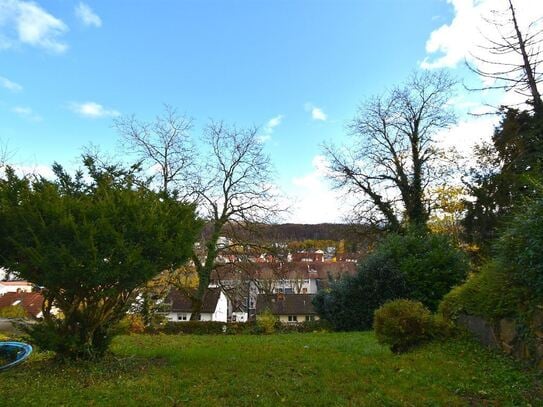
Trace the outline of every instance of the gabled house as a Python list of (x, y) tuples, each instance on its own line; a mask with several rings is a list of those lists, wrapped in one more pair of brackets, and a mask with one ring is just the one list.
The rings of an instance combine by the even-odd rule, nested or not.
[[(227, 297), (220, 288), (208, 288), (204, 293), (200, 317), (200, 321), (214, 321), (227, 322), (228, 318), (230, 305)], [(189, 297), (179, 291), (174, 289), (169, 294), (166, 299), (165, 304), (168, 310), (165, 315), (168, 320), (174, 322), (185, 322), (190, 320), (192, 313), (192, 303)]]
[(267, 311), (271, 312), (280, 322), (287, 323), (299, 323), (318, 320), (319, 317), (314, 308), (312, 302), (315, 295), (311, 294), (288, 294), (279, 293), (275, 294), (259, 294), (257, 297), (256, 311), (258, 320), (259, 315)]

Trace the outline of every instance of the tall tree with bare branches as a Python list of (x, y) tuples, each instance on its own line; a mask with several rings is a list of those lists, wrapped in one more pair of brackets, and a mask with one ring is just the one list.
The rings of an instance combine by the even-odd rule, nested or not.
[[(198, 288), (193, 299), (193, 311), (191, 319), (199, 318), (203, 295), (210, 282), (211, 273), (215, 266), (217, 257), (220, 253), (240, 244), (236, 236), (236, 231), (245, 230), (261, 223), (267, 223), (281, 211), (272, 182), (272, 169), (270, 161), (258, 136), (258, 128), (241, 129), (228, 126), (221, 122), (211, 122), (204, 131), (204, 141), (208, 148), (200, 158), (197, 182), (193, 188), (193, 193), (197, 198), (202, 216), (209, 223), (209, 229), (202, 239), (200, 246), (196, 248), (192, 256), (199, 278)], [(219, 239), (228, 226), (231, 244), (219, 245)]]
[(176, 110), (165, 104), (164, 113), (156, 117), (153, 122), (144, 122), (137, 120), (134, 116), (122, 117), (115, 120), (114, 125), (121, 136), (126, 150), (135, 154), (140, 162), (147, 165), (148, 169), (158, 175), (160, 185), (159, 190), (168, 195), (178, 193), (184, 182), (193, 163), (193, 150), (189, 133), (192, 128), (192, 119), (186, 116), (178, 114)]
[(543, 19), (533, 20), (524, 32), (521, 28), (514, 5), (512, 0), (507, 0), (507, 9), (502, 11), (494, 10), (492, 18), (486, 18), (487, 24), (496, 31), (498, 39), (493, 39), (489, 34), (484, 34), (487, 43), (479, 45), (481, 52), (477, 54), (471, 54), (474, 63), (466, 62), (469, 68), (483, 78), (492, 80), (493, 84), (484, 87), (483, 89), (502, 89), (508, 91), (512, 90), (529, 98), (529, 103), (533, 105), (534, 113), (539, 116), (543, 116), (543, 102), (538, 86), (543, 80), (543, 73), (540, 69), (543, 58), (541, 54), (541, 48), (543, 44)]
[[(186, 117), (177, 115), (174, 109), (166, 106), (165, 114), (152, 123), (139, 122), (133, 117), (119, 119), (115, 123), (125, 142), (126, 147), (137, 154), (140, 161), (159, 168), (160, 182), (155, 186), (168, 195), (183, 191), (181, 198), (197, 203), (200, 215), (206, 222), (199, 244), (195, 245), (192, 256), (193, 266), (197, 275), (197, 286), (195, 290), (184, 290), (194, 303), (192, 319), (199, 318), (204, 293), (210, 282), (211, 271), (215, 268), (219, 255), (243, 244), (255, 244), (253, 235), (245, 231), (273, 218), (279, 211), (272, 181), (272, 167), (256, 128), (241, 129), (212, 121), (205, 127), (202, 139), (197, 143), (190, 142), (188, 134), (192, 124)], [(231, 244), (220, 244), (219, 240), (227, 231)], [(176, 288), (181, 288), (181, 284), (175, 283)], [(249, 234), (252, 241), (246, 242)]]
[(329, 164), (330, 176), (336, 187), (343, 189), (356, 200), (355, 210), (362, 221), (395, 230), (400, 229), (403, 222), (425, 226), (431, 209), (428, 194), (428, 187), (448, 174), (452, 167), (443, 164), (447, 154), (434, 141), (437, 132), (455, 123), (455, 116), (447, 103), (453, 93), (456, 81), (442, 71), (426, 72), (414, 73), (404, 85), (396, 87), (385, 95), (372, 98), (360, 107), (356, 116), (349, 125), (352, 140), (352, 144), (343, 148), (325, 146)]

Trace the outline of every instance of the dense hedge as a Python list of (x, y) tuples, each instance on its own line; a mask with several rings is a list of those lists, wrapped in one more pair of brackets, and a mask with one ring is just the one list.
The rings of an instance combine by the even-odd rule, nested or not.
[[(255, 321), (244, 323), (239, 322), (235, 323), (228, 323), (212, 321), (188, 321), (184, 322), (167, 322), (162, 326), (149, 329), (145, 332), (152, 333), (177, 334), (210, 335), (220, 335), (257, 334), (263, 334), (267, 333)], [(286, 324), (276, 321), (274, 329), (274, 333), (301, 333), (332, 330), (330, 324), (325, 321), (311, 321), (295, 324)]]
[(439, 311), (445, 318), (455, 320), (460, 314), (477, 315), (489, 320), (494, 320), (506, 317), (515, 317), (519, 311), (519, 305), (523, 304), (529, 297), (529, 292), (527, 288), (513, 284), (511, 276), (504, 272), (496, 262), (490, 262), (482, 266), (480, 271), (471, 275), (465, 284), (455, 287), (444, 298), (439, 307)]
[(530, 296), (536, 301), (541, 302), (543, 298), (543, 196), (525, 205), (509, 222), (506, 228), (500, 236), (495, 246), (495, 258), (502, 268), (510, 277), (512, 282), (519, 286), (526, 287), (530, 292)]
[(446, 296), (440, 306), (440, 310), (446, 318), (454, 319), (461, 314), (477, 315), (489, 320), (495, 320), (506, 317), (515, 318), (521, 321), (527, 319), (529, 315), (543, 301), (543, 199), (539, 198), (527, 203), (505, 226), (494, 245), (493, 258), (483, 265), (480, 271), (472, 275), (465, 284), (455, 288)]

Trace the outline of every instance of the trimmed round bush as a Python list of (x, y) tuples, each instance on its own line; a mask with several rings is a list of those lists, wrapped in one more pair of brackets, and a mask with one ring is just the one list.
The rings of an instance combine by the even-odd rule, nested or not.
[(394, 353), (400, 353), (405, 352), (433, 337), (435, 328), (432, 314), (421, 302), (402, 299), (388, 302), (375, 311), (374, 322), (374, 329), (379, 343), (389, 346)]

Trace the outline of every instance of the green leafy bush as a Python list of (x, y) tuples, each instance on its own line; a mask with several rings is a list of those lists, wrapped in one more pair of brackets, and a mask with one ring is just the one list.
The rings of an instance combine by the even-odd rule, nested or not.
[(330, 322), (335, 330), (364, 330), (371, 329), (374, 311), (388, 300), (405, 297), (408, 293), (406, 282), (404, 276), (392, 261), (378, 252), (370, 256), (360, 265), (357, 275), (352, 277), (347, 276), (336, 282), (332, 282), (329, 290), (323, 290), (318, 293), (313, 302), (316, 310), (322, 318)]
[(436, 311), (441, 300), (453, 287), (464, 281), (470, 268), (467, 256), (454, 245), (448, 235), (434, 234), (414, 229), (405, 234), (390, 234), (378, 248), (379, 254), (393, 262), (399, 270), (405, 277), (409, 292), (407, 297), (421, 302), (432, 311)]
[(513, 317), (517, 314), (519, 307), (530, 296), (527, 288), (513, 284), (511, 277), (495, 262), (489, 262), (483, 266), (479, 272), (472, 274), (464, 284), (454, 288), (444, 298), (439, 307), (439, 311), (447, 320), (454, 320), (460, 315), (464, 314), (481, 316), (489, 320), (493, 320), (506, 317)]
[[(28, 327), (27, 331), (41, 348), (55, 351), (59, 356), (75, 359), (96, 359), (104, 355), (115, 333), (115, 327), (125, 314), (134, 298), (139, 287), (162, 271), (180, 266), (190, 258), (192, 247), (202, 223), (196, 219), (195, 207), (153, 192), (143, 185), (144, 181), (138, 177), (136, 168), (124, 169), (118, 166), (99, 167), (93, 157), (84, 157), (85, 172), (79, 171), (72, 177), (58, 163), (53, 166), (56, 177), (54, 181), (30, 177), (19, 178), (13, 169), (6, 167), (5, 176), (0, 178), (0, 248), (0, 266), (15, 269), (18, 276), (46, 288), (42, 293), (44, 297), (43, 321)], [(53, 307), (59, 309), (65, 318), (60, 318), (52, 312)]]
[(20, 305), (12, 305), (10, 306), (4, 307), (0, 309), (0, 318), (6, 318), (10, 319), (21, 318), (27, 318), (28, 316), (24, 308)]
[(137, 314), (128, 314), (117, 324), (118, 334), (139, 334), (145, 332), (145, 326), (142, 315)]
[(506, 228), (501, 234), (495, 246), (495, 259), (516, 285), (528, 288), (535, 302), (543, 300), (543, 197), (531, 201), (520, 210), (516, 214), (508, 223)]
[(430, 311), (421, 303), (417, 301), (407, 300), (394, 300), (385, 304), (375, 312), (374, 323), (374, 329), (379, 343), (388, 345), (394, 353), (402, 353), (432, 338), (436, 335), (436, 325), (433, 317)]
[(262, 329), (263, 333), (268, 334), (274, 333), (275, 331), (275, 327), (277, 322), (277, 318), (268, 310), (257, 316), (257, 326)]
[(432, 311), (436, 310), (441, 299), (454, 286), (463, 281), (467, 273), (469, 264), (466, 255), (456, 248), (448, 236), (428, 233), (410, 229), (405, 235), (393, 234), (388, 235), (372, 254), (361, 263), (356, 276), (344, 278), (331, 284), (330, 289), (319, 292), (314, 301), (315, 307), (320, 316), (330, 322), (336, 330), (363, 330), (371, 328), (375, 310), (387, 301), (400, 298), (407, 298), (420, 301)]
[(328, 332), (334, 329), (329, 322), (325, 320), (321, 319), (314, 321), (306, 321), (299, 323), (294, 324), (286, 323), (282, 323), (277, 321), (275, 325), (275, 333), (299, 333), (322, 332)]

